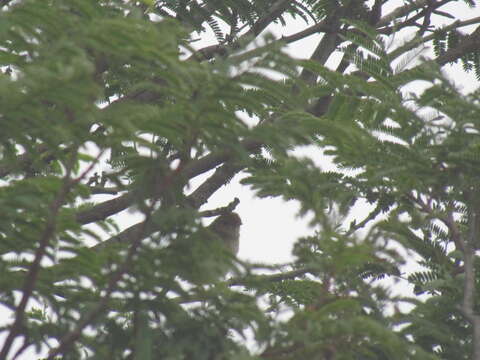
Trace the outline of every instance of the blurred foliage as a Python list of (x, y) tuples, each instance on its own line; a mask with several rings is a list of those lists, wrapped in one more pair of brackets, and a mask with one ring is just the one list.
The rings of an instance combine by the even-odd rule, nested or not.
[[(0, 300), (2, 313), (0, 359), (31, 358), (33, 351), (47, 359), (196, 359), (362, 359), (470, 359), (475, 346), (474, 328), (468, 296), (476, 297), (478, 261), (475, 252), (479, 226), (480, 93), (462, 94), (442, 73), (440, 57), (457, 52), (466, 70), (479, 74), (478, 48), (461, 46), (472, 39), (454, 29), (431, 28), (429, 16), (453, 17), (426, 6), (419, 9), (407, 0), (404, 26), (418, 27), (419, 37), (428, 29), (436, 61), (424, 59), (413, 65), (408, 50), (423, 42), (417, 37), (392, 51), (387, 34), (402, 30), (394, 18), (379, 24), (383, 1), (326, 0), (316, 1), (194, 1), (42, 0), (6, 2), (0, 14), (0, 257)], [(272, 266), (241, 261), (225, 250), (202, 223), (201, 205), (242, 170), (242, 182), (260, 197), (276, 197), (299, 202), (299, 215), (310, 218), (313, 234), (296, 240), (291, 263)], [(334, 71), (316, 59), (296, 60), (284, 53), (285, 41), (263, 33), (263, 24), (286, 24), (290, 17), (300, 17), (307, 24), (321, 24), (337, 33), (333, 49), (343, 58)], [(218, 43), (199, 51), (194, 42), (210, 28)], [(140, 222), (127, 228), (117, 214), (127, 209)], [(216, 172), (196, 189), (191, 189), (192, 179), (211, 170)], [(425, 84), (425, 91), (410, 94), (405, 89), (417, 80)], [(336, 170), (324, 171), (316, 160), (330, 158)], [(296, 156), (296, 150), (306, 147), (315, 151), (312, 158)], [(360, 203), (366, 210), (364, 215), (351, 220)], [(412, 295), (396, 296), (405, 286), (413, 289)], [(425, 21), (417, 25), (418, 11)], [(265, 236), (259, 228), (258, 242)]]

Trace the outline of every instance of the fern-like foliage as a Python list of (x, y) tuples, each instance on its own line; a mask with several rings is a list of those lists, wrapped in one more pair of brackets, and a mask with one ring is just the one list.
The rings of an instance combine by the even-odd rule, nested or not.
[[(461, 45), (462, 39), (465, 39), (466, 35), (455, 29), (450, 31), (444, 31), (440, 30), (436, 31), (435, 36), (433, 43), (436, 56), (442, 55), (443, 54), (450, 49), (452, 49)], [(476, 76), (480, 81), (480, 55), (479, 51), (471, 51), (463, 55), (460, 60), (463, 68), (466, 72), (474, 71)]]

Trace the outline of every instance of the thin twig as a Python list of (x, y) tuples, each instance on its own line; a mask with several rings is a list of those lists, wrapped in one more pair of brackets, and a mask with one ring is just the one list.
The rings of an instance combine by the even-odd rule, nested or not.
[(199, 215), (201, 217), (210, 217), (217, 216), (228, 213), (232, 212), (235, 208), (240, 202), (240, 201), (236, 196), (232, 202), (231, 202), (226, 206), (218, 208), (212, 210), (208, 210), (200, 212)]
[(235, 278), (231, 279), (227, 282), (228, 286), (236, 286), (245, 285), (247, 286), (259, 281), (264, 282), (279, 282), (287, 280), (292, 280), (300, 276), (302, 276), (312, 272), (314, 270), (307, 268), (303, 268), (301, 269), (297, 269), (282, 273), (269, 275), (251, 275), (246, 278)]
[[(396, 49), (389, 54), (389, 57), (395, 58), (401, 54), (405, 53), (406, 51), (410, 50), (435, 38), (436, 34), (431, 34), (421, 38), (416, 38)], [(476, 17), (471, 19), (463, 21), (456, 21), (449, 25), (441, 29), (441, 31), (445, 32), (467, 26), (480, 23), (480, 17)]]
[[(429, 0), (418, 0), (397, 8), (388, 14), (382, 17), (377, 24), (378, 27), (386, 26), (391, 22), (399, 18), (408, 14), (414, 10), (419, 9), (426, 5)], [(453, 1), (449, 0), (447, 1)]]

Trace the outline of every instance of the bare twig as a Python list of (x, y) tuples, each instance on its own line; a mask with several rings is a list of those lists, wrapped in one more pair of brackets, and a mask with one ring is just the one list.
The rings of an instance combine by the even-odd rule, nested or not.
[[(106, 201), (91, 208), (78, 213), (75, 219), (81, 224), (85, 224), (102, 220), (127, 208), (135, 202), (135, 193), (131, 191), (126, 194), (110, 200)], [(199, 159), (186, 164), (182, 170), (180, 171), (179, 178), (186, 179), (190, 179), (195, 177), (216, 167), (229, 160), (234, 156), (233, 152), (229, 150), (225, 150), (209, 154)], [(247, 152), (253, 152), (258, 151), (262, 144), (259, 141), (251, 139), (247, 139), (241, 142), (243, 149)]]
[[(340, 42), (341, 41), (336, 32), (331, 33), (326, 33), (322, 38), (315, 50), (310, 59), (322, 65), (324, 65), (330, 56), (335, 50)], [(301, 73), (300, 78), (307, 84), (312, 86), (316, 83), (318, 76), (312, 72), (304, 68)]]
[[(236, 167), (229, 167), (225, 165), (216, 170), (216, 172), (201, 185), (192, 194), (187, 197), (187, 201), (195, 208), (198, 208), (206, 202), (210, 196), (212, 194), (231, 179), (235, 171), (238, 171)], [(114, 244), (129, 244), (141, 235), (148, 236), (161, 229), (153, 223), (152, 223), (144, 228), (141, 222), (131, 226), (120, 233), (92, 247), (93, 250), (100, 251), (111, 246)], [(227, 206), (233, 206), (232, 210), (238, 204), (235, 200)], [(154, 218), (159, 215), (161, 210), (157, 210), (153, 215)]]
[(223, 214), (232, 212), (240, 202), (240, 200), (239, 199), (235, 197), (233, 201), (231, 202), (226, 206), (214, 209), (215, 210), (209, 210), (203, 211), (199, 213), (199, 216), (204, 217), (209, 217), (218, 216)]
[(294, 279), (312, 272), (314, 270), (307, 268), (303, 268), (301, 269), (297, 269), (282, 273), (269, 275), (251, 275), (247, 277), (230, 279), (227, 283), (229, 287), (230, 286), (251, 285), (252, 283), (259, 282), (265, 283), (266, 282), (279, 282), (287, 280), (292, 280)]
[(242, 37), (248, 38), (249, 37), (258, 36), (262, 31), (285, 11), (287, 7), (291, 4), (291, 0), (277, 0), (271, 7), (269, 13), (263, 17), (258, 20)]
[(247, 39), (255, 37), (280, 15), (281, 15), (290, 4), (291, 0), (279, 0), (272, 5), (271, 10), (268, 14), (261, 18), (244, 34), (235, 41), (228, 45), (224, 44), (218, 44), (209, 46), (198, 50), (185, 61), (201, 61), (208, 60), (214, 57), (215, 55), (226, 56), (230, 50), (238, 48), (238, 44), (243, 42)]
[[(414, 10), (419, 9), (426, 5), (429, 0), (416, 0), (418, 1), (413, 1), (403, 6), (397, 8), (390, 13), (382, 17), (377, 24), (378, 27), (386, 26), (391, 22), (408, 14)], [(453, 0), (447, 0), (448, 2)]]
[[(415, 26), (416, 21), (424, 17), (425, 13), (423, 11), (405, 21), (395, 21), (404, 16), (408, 15), (410, 12), (421, 9), (430, 0), (420, 1), (412, 3), (396, 9), (389, 14), (380, 19), (376, 26), (381, 29), (377, 30), (383, 34), (390, 34), (397, 31), (410, 26)], [(443, 0), (431, 5), (432, 10), (435, 11), (444, 5), (455, 0)], [(392, 26), (386, 26), (393, 21), (396, 23)]]
[[(409, 50), (413, 49), (422, 44), (434, 39), (436, 35), (431, 33), (430, 35), (420, 38), (416, 38), (410, 41), (404, 45), (396, 49), (389, 54), (390, 58), (395, 58), (399, 55), (404, 53)], [(456, 21), (449, 25), (444, 27), (442, 31), (446, 32), (451, 30), (456, 29), (467, 26), (480, 23), (480, 17), (476, 17), (471, 19), (463, 21)]]
[(117, 187), (102, 187), (98, 186), (92, 188), (91, 191), (92, 194), (109, 194), (114, 195), (118, 194), (118, 192), (122, 190)]

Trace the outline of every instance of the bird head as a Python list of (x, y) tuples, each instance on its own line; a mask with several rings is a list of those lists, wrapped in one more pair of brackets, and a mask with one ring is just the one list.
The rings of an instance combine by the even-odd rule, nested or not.
[(242, 223), (240, 216), (236, 213), (230, 212), (221, 215), (215, 219), (209, 227), (223, 242), (227, 248), (235, 255), (237, 254), (239, 249), (239, 245), (240, 227)]

